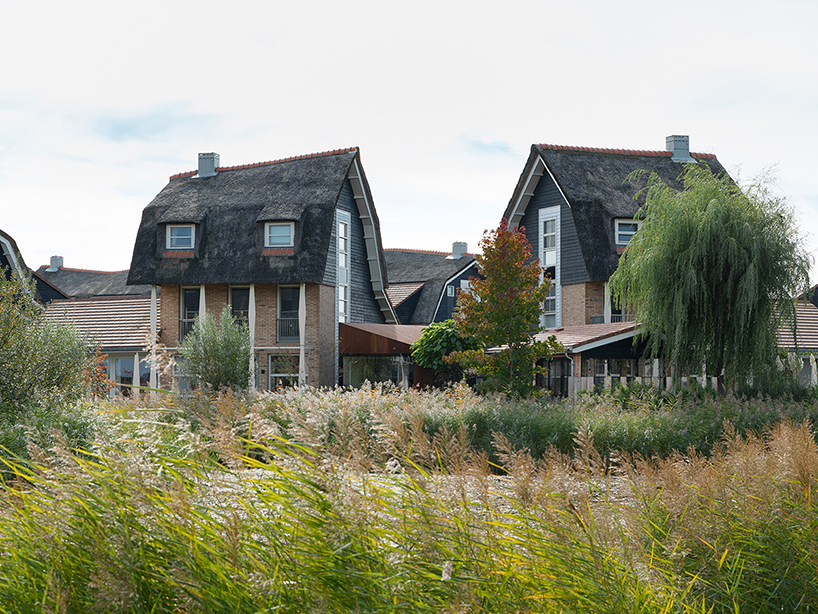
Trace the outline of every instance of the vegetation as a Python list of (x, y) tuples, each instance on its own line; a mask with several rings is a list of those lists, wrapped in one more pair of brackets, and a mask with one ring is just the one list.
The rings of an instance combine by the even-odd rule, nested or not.
[(214, 391), (225, 389), (245, 390), (249, 387), (250, 375), (251, 343), (247, 324), (233, 317), (227, 305), (222, 311), (218, 321), (211, 315), (206, 313), (196, 319), (193, 329), (185, 338), (179, 348), (182, 359), (179, 366), (182, 374), (189, 377), (196, 387), (204, 387)]
[[(58, 444), (36, 464), (13, 465), (15, 475), (0, 488), (0, 612), (325, 612), (570, 612), (711, 613), (809, 611), (818, 607), (818, 504), (812, 494), (818, 484), (818, 449), (809, 424), (784, 421), (743, 436), (728, 425), (703, 455), (694, 450), (653, 458), (626, 452), (607, 458), (600, 454), (596, 430), (582, 423), (572, 434), (569, 454), (551, 447), (536, 455), (515, 445), (521, 434), (491, 434), (498, 466), (494, 470), (482, 450), (470, 447), (470, 417), (509, 409), (503, 397), (478, 397), (462, 386), (443, 393), (370, 389), (351, 391), (287, 390), (249, 401), (233, 395), (195, 395), (163, 408), (141, 406), (142, 401), (101, 402), (97, 435), (89, 454), (79, 457)], [(595, 395), (553, 406), (557, 412), (574, 411), (580, 422), (602, 411), (612, 423), (617, 412), (641, 429), (647, 425), (638, 413), (691, 415), (709, 402), (744, 420), (765, 405), (697, 391), (667, 397), (638, 389), (629, 394)], [(184, 417), (204, 407), (214, 417), (194, 433)], [(454, 431), (441, 417), (460, 416), (464, 422)], [(800, 408), (812, 417), (816, 406), (803, 402)], [(788, 406), (771, 405), (769, 419)], [(524, 409), (536, 409), (545, 403), (528, 400)]]
[(448, 383), (460, 381), (463, 375), (462, 369), (459, 365), (444, 361), (446, 356), (452, 353), (466, 350), (477, 349), (477, 345), (473, 339), (462, 336), (455, 326), (454, 320), (449, 319), (445, 321), (432, 323), (424, 328), (420, 338), (412, 346), (412, 356), (415, 362), (422, 366), (434, 370), (438, 383)]
[(762, 180), (742, 190), (727, 176), (715, 177), (706, 165), (687, 165), (682, 176), (684, 190), (678, 193), (653, 175), (649, 178), (640, 230), (629, 243), (610, 282), (617, 301), (635, 307), (641, 336), (646, 337), (651, 355), (665, 357), (678, 375), (683, 371), (716, 375), (724, 374), (729, 385), (751, 382), (762, 387), (780, 373), (775, 367), (776, 331), (781, 322), (793, 321), (794, 298), (808, 293), (810, 259), (800, 241), (792, 212), (785, 202), (770, 193), (769, 182)]
[(54, 428), (60, 427), (76, 445), (88, 440), (89, 427), (83, 416), (74, 411), (73, 406), (89, 389), (84, 375), (88, 362), (86, 345), (74, 328), (44, 319), (42, 306), (35, 301), (35, 290), (32, 282), (0, 270), (0, 457), (9, 454), (26, 457), (32, 439), (45, 446), (49, 445)]
[(545, 341), (535, 341), (533, 336), (542, 330), (541, 319), (543, 304), (550, 288), (550, 280), (542, 278), (542, 269), (532, 258), (531, 248), (522, 229), (509, 230), (504, 219), (497, 230), (485, 233), (480, 243), (483, 255), (477, 254), (476, 260), (483, 279), (470, 278), (471, 290), (460, 292), (455, 326), (461, 335), (472, 338), (491, 351), (467, 350), (452, 353), (449, 359), (467, 368), (473, 369), (483, 379), (479, 386), (482, 390), (506, 392), (524, 398), (532, 393), (535, 375), (542, 370), (537, 363), (560, 349), (552, 337)]

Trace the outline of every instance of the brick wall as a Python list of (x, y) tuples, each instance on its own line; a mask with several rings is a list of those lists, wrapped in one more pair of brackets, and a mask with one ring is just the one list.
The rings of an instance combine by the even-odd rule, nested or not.
[(604, 309), (604, 282), (589, 282), (562, 286), (562, 326), (568, 326), (590, 324), (592, 316), (603, 315)]
[[(336, 383), (335, 353), (337, 349), (337, 329), (335, 319), (335, 287), (307, 283), (305, 290), (306, 305), (305, 340), (305, 357), (307, 365), (308, 383), (315, 386), (330, 386)], [(269, 354), (290, 353), (298, 355), (298, 343), (279, 343), (276, 338), (278, 284), (256, 284), (254, 288), (256, 310), (255, 327), (255, 345), (259, 363), (259, 370), (257, 374), (257, 385), (262, 390), (267, 390), (269, 382)], [(160, 342), (167, 347), (175, 348), (178, 343), (180, 300), (181, 285), (166, 285), (161, 287), (162, 300), (160, 304)], [(206, 311), (217, 317), (229, 301), (229, 284), (207, 284), (205, 288)]]

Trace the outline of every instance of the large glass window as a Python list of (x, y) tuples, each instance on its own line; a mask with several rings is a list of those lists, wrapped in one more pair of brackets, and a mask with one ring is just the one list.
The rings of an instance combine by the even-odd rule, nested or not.
[(193, 224), (188, 224), (184, 225), (168, 225), (166, 235), (166, 249), (170, 250), (189, 249), (193, 249), (195, 241), (195, 228)]
[(339, 322), (347, 322), (349, 314), (349, 279), (350, 275), (349, 250), (349, 215), (339, 211), (338, 216), (338, 225), (337, 229), (338, 237), (338, 316)]
[(280, 387), (288, 387), (298, 385), (299, 365), (299, 356), (295, 354), (271, 354), (269, 357), (269, 389), (274, 390)]
[(231, 288), (230, 295), (231, 314), (232, 314), (234, 318), (247, 322), (249, 315), (249, 288), (236, 287), (238, 288)]
[(277, 338), (279, 342), (297, 342), (299, 339), (299, 311), (300, 287), (283, 286), (279, 288), (279, 304), (277, 328)]
[(269, 248), (292, 247), (294, 244), (294, 225), (291, 221), (284, 223), (265, 223), (265, 247)]
[(181, 343), (184, 338), (192, 329), (196, 318), (199, 314), (200, 294), (200, 288), (182, 288), (181, 302), (179, 342)]
[(551, 285), (544, 303), (544, 328), (555, 328), (558, 324), (558, 306), (557, 293), (558, 289), (557, 268), (557, 260), (558, 226), (556, 217), (551, 217), (543, 220), (542, 227), (542, 265), (544, 269), (544, 277), (550, 280)]

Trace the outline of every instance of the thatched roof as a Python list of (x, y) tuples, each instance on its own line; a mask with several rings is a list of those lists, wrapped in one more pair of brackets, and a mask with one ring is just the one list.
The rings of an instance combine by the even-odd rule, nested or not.
[[(541, 180), (547, 180), (551, 176), (570, 206), (587, 270), (592, 281), (603, 281), (608, 279), (618, 265), (618, 255), (613, 239), (611, 220), (617, 218), (633, 218), (644, 200), (644, 195), (634, 200), (638, 192), (646, 186), (648, 174), (655, 173), (672, 188), (682, 189), (679, 178), (684, 168), (683, 164), (673, 161), (669, 151), (641, 151), (533, 144), (528, 160), (503, 217), (512, 224), (520, 222), (528, 202), (527, 193), (532, 190), (531, 181), (539, 164), (547, 167)], [(694, 159), (709, 166), (715, 175), (727, 173), (713, 154), (690, 153)], [(629, 176), (636, 171), (647, 171), (638, 180), (628, 180)]]
[[(386, 249), (385, 255), (389, 284), (410, 288), (412, 283), (423, 283), (422, 288), (419, 289), (420, 295), (416, 306), (408, 321), (402, 321), (402, 324), (428, 324), (433, 321), (438, 303), (447, 281), (458, 275), (474, 264), (474, 255), (467, 254), (458, 259), (451, 258), (451, 253), (430, 251)], [(419, 290), (415, 286), (415, 292), (405, 292), (403, 298), (405, 300), (412, 296)], [(397, 299), (400, 293), (394, 293)]]
[(55, 271), (49, 271), (47, 266), (43, 265), (37, 271), (37, 275), (70, 297), (83, 298), (98, 296), (131, 295), (150, 296), (150, 285), (126, 285), (129, 271), (100, 271), (60, 267)]
[[(228, 283), (320, 283), (324, 277), (333, 226), (333, 216), (341, 190), (355, 163), (360, 167), (360, 155), (357, 147), (344, 150), (235, 167), (219, 167), (215, 176), (198, 178), (195, 171), (176, 175), (144, 210), (135, 245), (128, 284)], [(263, 233), (265, 221), (295, 221), (295, 246), (290, 255), (263, 255)], [(167, 223), (197, 223), (195, 257), (166, 257), (164, 228)], [(378, 219), (373, 206), (371, 214), (378, 260), (384, 270)], [(368, 202), (372, 202), (368, 184), (361, 170), (360, 183)]]

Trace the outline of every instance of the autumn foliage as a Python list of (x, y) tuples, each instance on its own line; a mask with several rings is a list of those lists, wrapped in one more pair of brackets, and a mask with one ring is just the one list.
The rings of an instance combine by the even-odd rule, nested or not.
[(452, 353), (448, 359), (474, 371), (483, 378), (481, 388), (510, 393), (516, 396), (526, 396), (532, 393), (535, 375), (544, 370), (536, 363), (561, 349), (552, 336), (545, 341), (535, 341), (534, 335), (542, 331), (541, 316), (550, 281), (542, 276), (542, 269), (534, 259), (523, 228), (509, 229), (505, 219), (497, 229), (486, 232), (480, 243), (482, 254), (475, 257), (483, 279), (470, 278), (470, 291), (462, 291), (459, 296), (456, 326), (463, 335), (477, 340), (486, 350), (469, 350)]

